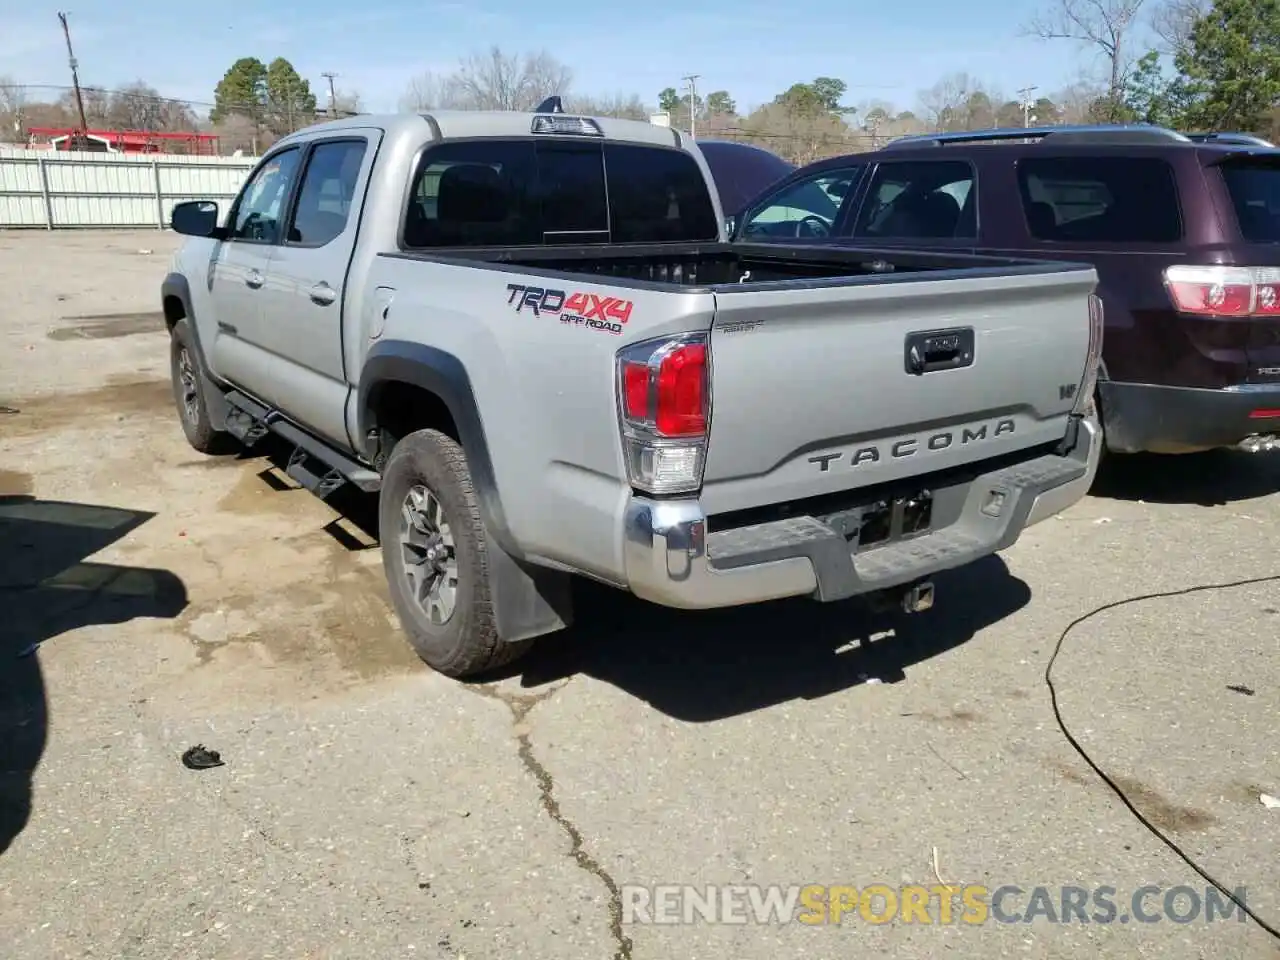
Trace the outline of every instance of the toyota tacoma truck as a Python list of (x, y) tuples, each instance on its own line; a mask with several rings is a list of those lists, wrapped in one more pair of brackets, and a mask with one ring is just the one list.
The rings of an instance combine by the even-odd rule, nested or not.
[(536, 638), (572, 623), (570, 581), (584, 575), (674, 608), (711, 608), (802, 596), (830, 602), (858, 596), (919, 611), (933, 604), (932, 576), (1010, 546), (1023, 529), (1077, 502), (1093, 482), (1100, 437), (1092, 400), (1103, 326), (1093, 267), (970, 256), (730, 242), (707, 166), (695, 143), (675, 130), (635, 121), (570, 116), (554, 110), (532, 114), (467, 112), (355, 117), (312, 126), (278, 141), (260, 161), (227, 211), (206, 200), (175, 205), (171, 225), (187, 239), (162, 286), (176, 405), (188, 442), (203, 453), (275, 434), (291, 447), (286, 474), (323, 498), (346, 483), (378, 496), (381, 552), (394, 606), (412, 645), (428, 665), (453, 678), (475, 675), (513, 659)]

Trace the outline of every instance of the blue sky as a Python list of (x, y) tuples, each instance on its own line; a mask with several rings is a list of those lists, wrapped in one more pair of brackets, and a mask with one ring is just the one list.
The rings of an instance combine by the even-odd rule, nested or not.
[[(728, 89), (742, 108), (765, 102), (794, 82), (829, 74), (849, 83), (848, 100), (886, 99), (901, 107), (915, 106), (916, 93), (949, 72), (964, 71), (1007, 92), (1032, 83), (1047, 93), (1076, 80), (1095, 62), (1075, 44), (1019, 38), (1019, 26), (1037, 7), (1037, 0), (907, 0), (901, 3), (806, 0), (794, 4), (748, 0), (708, 0), (700, 6), (625, 3), (614, 6), (587, 0), (441, 2), (396, 0), (293, 0), (188, 4), (166, 0), (66, 0), (83, 84), (112, 88), (142, 78), (167, 96), (208, 102), (224, 70), (239, 56), (287, 57), (320, 94), (325, 70), (337, 72), (339, 89), (359, 91), (367, 110), (393, 109), (412, 77), (425, 70), (450, 71), (464, 54), (495, 43), (510, 52), (545, 48), (575, 71), (574, 92), (605, 95), (639, 93), (647, 102), (686, 73), (700, 73), (699, 90)], [(0, 0), (0, 72), (26, 84), (68, 84), (67, 59), (55, 10), (16, 0)]]

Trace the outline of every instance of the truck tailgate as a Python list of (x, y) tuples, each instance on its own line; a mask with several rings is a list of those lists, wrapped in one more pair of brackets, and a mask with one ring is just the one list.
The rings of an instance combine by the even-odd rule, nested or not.
[(720, 513), (838, 492), (959, 466), (1062, 439), (1083, 373), (1089, 346), (1089, 296), (1098, 282), (1093, 268), (1046, 265), (1015, 270), (912, 275), (716, 288), (716, 311), (711, 336), (712, 411), (702, 501), (708, 513)]

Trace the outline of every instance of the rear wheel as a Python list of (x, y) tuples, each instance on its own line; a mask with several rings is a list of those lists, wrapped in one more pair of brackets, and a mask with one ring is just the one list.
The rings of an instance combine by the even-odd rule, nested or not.
[(192, 342), (192, 336), (186, 319), (177, 322), (171, 332), (171, 375), (175, 401), (183, 431), (190, 445), (199, 452), (209, 454), (228, 453), (233, 447), (233, 439), (230, 434), (216, 430), (212, 425), (203, 395), (204, 381)]
[(379, 503), (379, 535), (390, 595), (408, 639), (422, 660), (438, 672), (457, 679), (480, 674), (517, 659), (531, 647), (532, 641), (505, 643), (499, 638), (489, 591), (487, 541), (464, 452), (454, 440), (435, 430), (420, 430), (405, 437), (395, 446), (384, 468)]

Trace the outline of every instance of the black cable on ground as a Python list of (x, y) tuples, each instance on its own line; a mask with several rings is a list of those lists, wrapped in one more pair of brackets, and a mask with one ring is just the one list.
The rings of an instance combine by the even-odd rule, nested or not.
[(1044, 678), (1049, 690), (1054, 716), (1063, 735), (1075, 751), (1114, 793), (1140, 823), (1204, 880), (1228, 898), (1262, 929), (1275, 939), (1280, 940), (1280, 929), (1263, 919), (1223, 884), (1208, 872), (1143, 814), (1128, 797), (1124, 791), (1093, 759), (1070, 731), (1059, 709), (1057, 693), (1052, 677), (1052, 671), (1068, 635), (1078, 626), (1103, 612), (1143, 601), (1179, 597), (1197, 593), (1269, 583), (1280, 583), (1280, 574), (1216, 584), (1203, 584), (1176, 590), (1146, 594), (1104, 604), (1073, 620), (1060, 634), (1045, 670)]

